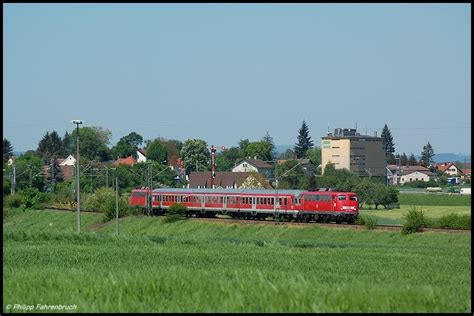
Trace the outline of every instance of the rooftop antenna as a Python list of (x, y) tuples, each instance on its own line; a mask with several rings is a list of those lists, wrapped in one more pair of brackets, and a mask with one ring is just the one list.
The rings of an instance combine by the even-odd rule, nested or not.
[(355, 129), (357, 132), (357, 122), (355, 122)]
[(367, 132), (368, 134), (367, 129), (367, 123), (366, 126), (366, 135), (368, 135)]
[(327, 132), (329, 135), (330, 131), (330, 126), (328, 121), (328, 128)]

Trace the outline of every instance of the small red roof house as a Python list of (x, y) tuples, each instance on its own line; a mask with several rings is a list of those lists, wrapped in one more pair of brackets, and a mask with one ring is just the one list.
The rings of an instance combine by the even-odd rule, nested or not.
[(450, 162), (445, 162), (445, 163), (438, 165), (437, 168), (439, 171), (448, 175), (455, 176), (459, 174), (462, 174), (462, 170), (455, 165), (454, 163)]
[(132, 166), (136, 164), (138, 162), (131, 156), (124, 158), (119, 158), (112, 164), (117, 167), (118, 166), (122, 164), (128, 165)]

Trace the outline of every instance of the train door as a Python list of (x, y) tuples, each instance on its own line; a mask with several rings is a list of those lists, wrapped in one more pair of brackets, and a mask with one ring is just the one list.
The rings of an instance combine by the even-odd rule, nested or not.
[(256, 197), (252, 197), (251, 200), (252, 198), (252, 210), (256, 210)]
[(205, 196), (203, 195), (201, 195), (201, 208), (204, 209), (205, 205)]
[(227, 196), (224, 196), (223, 199), (223, 209), (226, 210), (227, 206)]

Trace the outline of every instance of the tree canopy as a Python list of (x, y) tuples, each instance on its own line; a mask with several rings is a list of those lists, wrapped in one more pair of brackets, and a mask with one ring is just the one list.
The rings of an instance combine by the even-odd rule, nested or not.
[(295, 144), (294, 151), (298, 159), (302, 158), (306, 158), (306, 153), (309, 148), (313, 147), (313, 141), (312, 141), (310, 136), (309, 135), (309, 130), (304, 120), (303, 121), (302, 125), (299, 131), (298, 138), (298, 142)]
[[(81, 160), (83, 158), (90, 160), (103, 161), (109, 160), (112, 158), (110, 149), (108, 147), (112, 135), (110, 130), (99, 127), (83, 127), (79, 129), (79, 148)], [(74, 129), (71, 135), (73, 144), (73, 148), (76, 148), (76, 143), (77, 129)]]
[(386, 155), (387, 163), (392, 164), (396, 163), (395, 162), (395, 158), (393, 154), (395, 152), (394, 141), (393, 143), (393, 138), (387, 124), (385, 124), (381, 134), (383, 148), (386, 153)]
[(167, 158), (168, 154), (167, 148), (160, 139), (157, 138), (150, 143), (149, 144), (146, 149), (147, 151), (147, 159), (150, 159), (155, 161), (161, 164), (167, 162)]
[(206, 171), (210, 169), (210, 151), (207, 144), (204, 140), (196, 139), (187, 139), (184, 143), (182, 148), (180, 154), (185, 164), (186, 172), (188, 174), (192, 171)]
[(38, 146), (37, 151), (43, 160), (43, 162), (47, 163), (53, 158), (59, 158), (64, 150), (62, 140), (56, 131), (52, 131), (51, 133), (47, 132), (46, 133), (39, 142)]
[(3, 162), (7, 162), (13, 155), (13, 148), (9, 140), (5, 138), (3, 138)]
[(432, 157), (435, 155), (434, 152), (433, 148), (429, 142), (424, 146), (423, 145), (423, 149), (421, 153), (421, 161), (423, 166), (428, 167), (430, 166), (431, 162), (433, 162)]

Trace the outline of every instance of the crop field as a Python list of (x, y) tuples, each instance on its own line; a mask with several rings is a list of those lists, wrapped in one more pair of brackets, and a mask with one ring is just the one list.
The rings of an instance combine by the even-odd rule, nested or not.
[(263, 225), (259, 224), (246, 225), (185, 220), (172, 223), (164, 223), (162, 218), (138, 216), (121, 219), (119, 238), (114, 236), (115, 222), (101, 224), (101, 214), (81, 214), (83, 233), (75, 234), (75, 216), (74, 212), (34, 211), (11, 211), (4, 217), (3, 250), (3, 311), (22, 312), (10, 308), (15, 304), (34, 306), (38, 304), (76, 305), (74, 312), (471, 312), (471, 234), (423, 233), (404, 235), (394, 232), (325, 228), (314, 226)]

